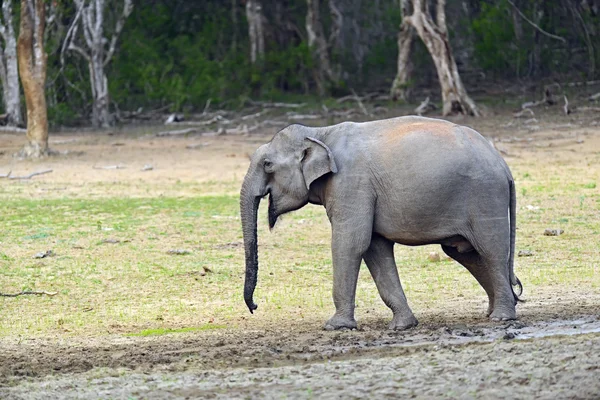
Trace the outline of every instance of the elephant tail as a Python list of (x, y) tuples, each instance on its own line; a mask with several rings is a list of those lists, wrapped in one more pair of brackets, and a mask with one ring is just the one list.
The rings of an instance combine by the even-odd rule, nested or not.
[(510, 282), (512, 287), (519, 286), (518, 294), (513, 290), (513, 295), (516, 302), (525, 302), (519, 297), (523, 292), (523, 287), (521, 282), (515, 274), (514, 271), (515, 246), (516, 238), (516, 197), (514, 181), (511, 177), (509, 184), (510, 197), (509, 208), (510, 236), (510, 249), (508, 263)]

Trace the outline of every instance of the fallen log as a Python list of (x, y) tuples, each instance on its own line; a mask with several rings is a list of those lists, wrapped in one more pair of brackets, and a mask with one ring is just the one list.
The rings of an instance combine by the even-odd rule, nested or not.
[(39, 172), (34, 172), (28, 175), (24, 176), (8, 176), (8, 179), (15, 180), (27, 180), (32, 178), (35, 176), (46, 174), (53, 172), (53, 170), (51, 169), (46, 169), (48, 170), (37, 171)]

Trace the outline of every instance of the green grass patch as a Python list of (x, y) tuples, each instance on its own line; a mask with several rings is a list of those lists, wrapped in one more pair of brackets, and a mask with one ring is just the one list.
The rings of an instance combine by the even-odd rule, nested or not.
[[(259, 309), (251, 316), (243, 302), (244, 256), (238, 195), (243, 173), (236, 179), (230, 178), (198, 184), (148, 178), (130, 183), (68, 182), (74, 185), (86, 185), (76, 197), (53, 198), (61, 192), (39, 192), (34, 185), (43, 181), (19, 182), (0, 180), (0, 293), (14, 293), (26, 289), (59, 292), (56, 296), (24, 296), (0, 299), (0, 338), (123, 335), (145, 336), (213, 329), (254, 329), (327, 320), (334, 310), (332, 298), (331, 228), (323, 207), (310, 205), (282, 217), (271, 233), (267, 227), (266, 202), (261, 205), (258, 224), (260, 269), (255, 296)], [(600, 180), (597, 170), (587, 165), (600, 163), (599, 155), (583, 160), (574, 156), (567, 168), (527, 156), (508, 159), (518, 183), (517, 250), (530, 249), (533, 255), (516, 259), (516, 272), (525, 287), (525, 298), (535, 300), (536, 292), (556, 292), (555, 297), (567, 298), (572, 287), (583, 293), (592, 293), (600, 289), (600, 270), (598, 266), (600, 194), (590, 183)], [(487, 300), (483, 289), (463, 267), (451, 261), (427, 262), (428, 252), (441, 252), (439, 246), (409, 247), (396, 245), (395, 252), (399, 272), (409, 303), (419, 318), (427, 313), (454, 315), (453, 310), (484, 316)], [(365, 266), (361, 268), (356, 294), (357, 319), (377, 317), (388, 320), (392, 314), (383, 303)], [(564, 234), (553, 238), (542, 235), (546, 228), (563, 228)], [(52, 249), (52, 257), (33, 259), (34, 254)], [(175, 248), (189, 251), (185, 257), (169, 254)], [(128, 197), (133, 185), (136, 197)]]

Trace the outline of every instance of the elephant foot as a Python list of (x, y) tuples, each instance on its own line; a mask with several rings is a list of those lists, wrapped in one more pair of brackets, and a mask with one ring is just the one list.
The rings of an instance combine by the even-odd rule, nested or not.
[(418, 321), (414, 315), (410, 314), (409, 316), (394, 315), (393, 319), (389, 325), (389, 329), (398, 331), (405, 330), (409, 329), (418, 325)]
[(513, 308), (512, 310), (508, 309), (495, 308), (494, 310), (489, 316), (492, 321), (496, 322), (512, 320), (518, 319), (516, 317), (516, 312)]
[(347, 317), (335, 315), (325, 323), (324, 329), (328, 331), (347, 329), (352, 330), (357, 328), (357, 323), (353, 317)]

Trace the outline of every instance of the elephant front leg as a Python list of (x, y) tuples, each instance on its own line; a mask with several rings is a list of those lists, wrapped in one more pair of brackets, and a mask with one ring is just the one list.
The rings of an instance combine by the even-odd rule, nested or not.
[(404, 330), (416, 326), (418, 322), (409, 306), (401, 285), (394, 256), (393, 249), (394, 243), (378, 235), (374, 235), (368, 250), (363, 257), (375, 282), (380, 295), (383, 301), (393, 312), (393, 318), (388, 329), (397, 330)]
[(334, 315), (325, 323), (324, 330), (351, 329), (355, 329), (357, 325), (354, 315), (356, 287), (362, 255), (368, 246), (371, 232), (361, 234), (360, 232), (342, 229), (337, 229), (334, 225), (332, 237), (333, 279), (333, 298), (336, 310)]

